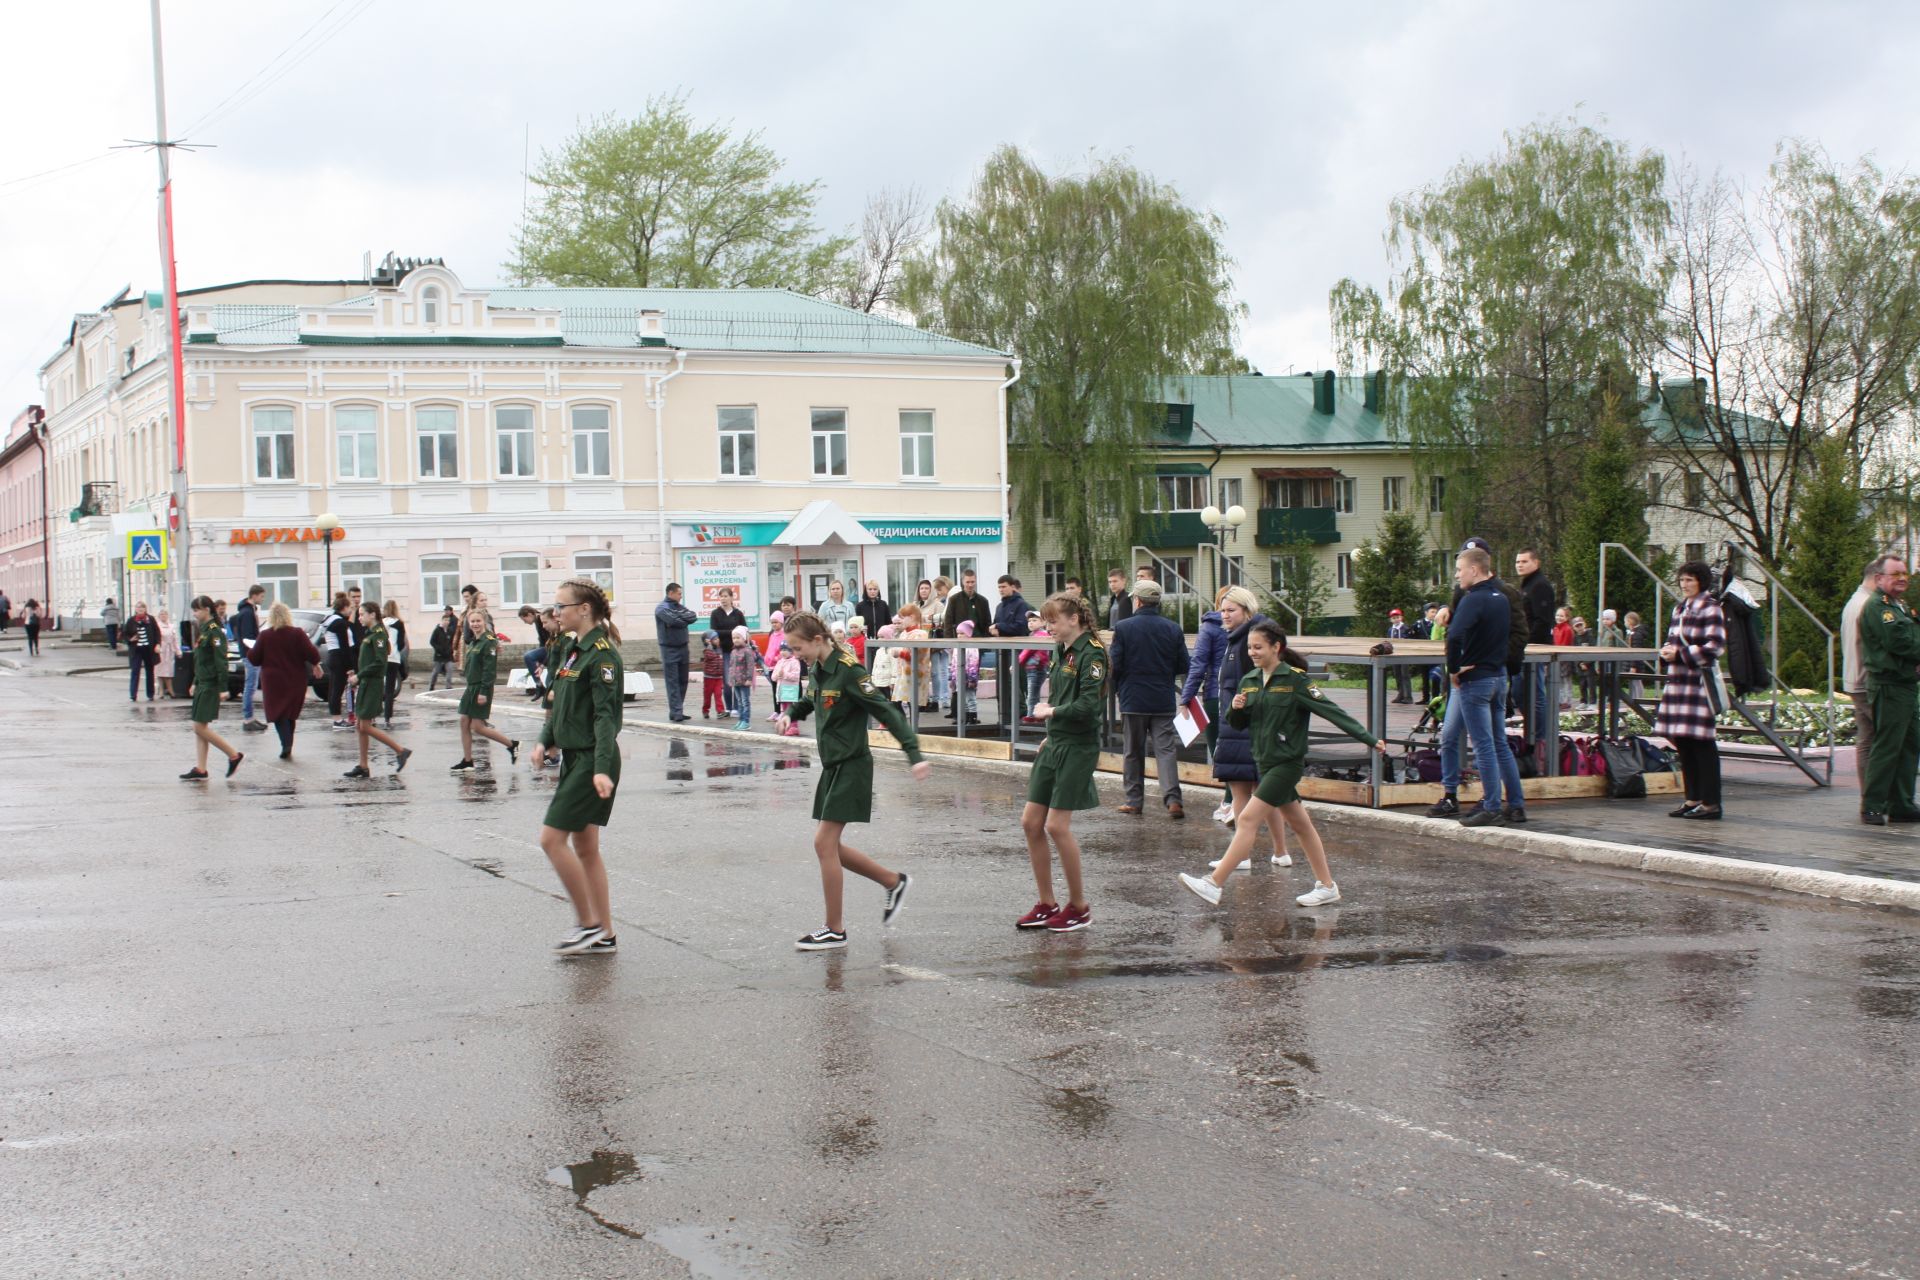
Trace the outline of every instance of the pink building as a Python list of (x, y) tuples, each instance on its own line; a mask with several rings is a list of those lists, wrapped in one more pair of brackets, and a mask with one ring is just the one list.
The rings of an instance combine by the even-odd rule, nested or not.
[[(47, 431), (41, 406), (29, 406), (15, 417), (0, 447), (0, 589), (9, 600), (13, 617), (18, 620), (28, 599), (38, 599), (45, 605), (51, 595), (51, 566), (48, 551), (52, 531), (49, 518), (46, 457)], [(51, 624), (52, 609), (45, 614)]]

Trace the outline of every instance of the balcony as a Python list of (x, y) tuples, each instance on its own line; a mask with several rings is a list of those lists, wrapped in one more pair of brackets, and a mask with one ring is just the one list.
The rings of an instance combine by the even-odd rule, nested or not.
[(1323, 545), (1339, 543), (1341, 539), (1337, 526), (1337, 511), (1332, 507), (1283, 508), (1262, 507), (1258, 510), (1255, 541), (1257, 546), (1280, 546), (1303, 542)]
[(1194, 547), (1214, 541), (1214, 533), (1202, 522), (1199, 511), (1178, 511), (1161, 513), (1142, 513), (1138, 518), (1136, 529), (1138, 545), (1150, 548), (1177, 548)]

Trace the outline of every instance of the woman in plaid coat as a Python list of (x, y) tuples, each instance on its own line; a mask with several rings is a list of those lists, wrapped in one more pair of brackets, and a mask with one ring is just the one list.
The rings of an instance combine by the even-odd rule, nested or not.
[(1686, 801), (1669, 815), (1685, 819), (1716, 820), (1722, 817), (1720, 768), (1713, 707), (1709, 699), (1707, 681), (1726, 643), (1725, 617), (1717, 601), (1708, 593), (1714, 577), (1708, 565), (1695, 561), (1681, 565), (1678, 575), (1682, 600), (1675, 606), (1661, 656), (1666, 681), (1657, 711), (1653, 732), (1672, 741), (1683, 777)]

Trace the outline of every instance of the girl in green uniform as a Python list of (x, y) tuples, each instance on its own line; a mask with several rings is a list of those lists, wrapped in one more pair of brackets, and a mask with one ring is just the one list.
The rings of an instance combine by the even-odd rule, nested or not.
[(882, 924), (890, 924), (903, 908), (911, 877), (889, 870), (842, 841), (846, 824), (871, 821), (873, 764), (868, 738), (868, 716), (878, 719), (907, 753), (915, 780), (924, 780), (931, 772), (920, 751), (917, 735), (848, 649), (834, 641), (820, 616), (802, 611), (783, 620), (784, 639), (794, 655), (809, 666), (808, 684), (801, 699), (790, 704), (777, 721), (780, 732), (817, 710), (821, 715), (816, 737), (822, 771), (813, 806), (813, 817), (819, 821), (813, 844), (820, 866), (826, 909), (826, 927), (797, 939), (796, 947), (804, 951), (844, 948), (847, 938), (843, 916), (843, 870), (850, 870), (886, 887)]
[(349, 683), (354, 689), (354, 709), (357, 719), (356, 732), (359, 756), (359, 763), (342, 776), (360, 780), (370, 777), (369, 761), (370, 741), (377, 740), (396, 752), (395, 775), (403, 770), (412, 752), (375, 725), (384, 707), (388, 660), (391, 638), (382, 623), (378, 603), (364, 602), (359, 606), (357, 620), (364, 630), (356, 673), (349, 675)]
[(531, 757), (534, 767), (543, 767), (548, 753), (557, 749), (562, 767), (540, 834), (540, 843), (565, 888), (576, 915), (576, 929), (554, 946), (558, 955), (613, 954), (616, 948), (607, 872), (600, 852), (599, 831), (609, 820), (621, 770), (621, 758), (617, 742), (623, 716), (624, 668), (617, 646), (621, 636), (610, 620), (610, 605), (596, 581), (576, 577), (561, 583), (554, 609), (562, 635), (550, 644), (547, 660), (551, 708)]
[[(1107, 667), (1106, 653), (1095, 637), (1096, 622), (1090, 604), (1082, 598), (1062, 593), (1048, 598), (1040, 613), (1057, 645), (1049, 670), (1048, 699), (1033, 706), (1032, 715), (1047, 724), (1047, 737), (1032, 769), (1022, 823), (1040, 901), (1015, 923), (1017, 928), (1063, 932), (1084, 929), (1091, 923), (1090, 907), (1084, 895), (1080, 848), (1071, 828), (1072, 811), (1097, 808), (1099, 800), (1093, 777), (1099, 754), (1099, 737), (1104, 717), (1104, 683)], [(1058, 853), (1068, 895), (1065, 906), (1058, 904), (1053, 893), (1049, 836)]]
[(183, 780), (200, 781), (208, 778), (207, 765), (210, 746), (217, 747), (227, 758), (226, 776), (231, 777), (244, 757), (210, 727), (218, 718), (220, 703), (228, 697), (228, 638), (214, 615), (214, 601), (203, 594), (191, 602), (192, 615), (201, 629), (193, 650), (194, 678), (191, 714), (196, 742), (196, 766), (179, 776)]
[(1218, 904), (1227, 878), (1249, 854), (1270, 811), (1276, 810), (1299, 839), (1317, 881), (1313, 890), (1296, 898), (1301, 906), (1319, 906), (1339, 901), (1341, 896), (1329, 868), (1322, 843), (1296, 790), (1307, 751), (1310, 715), (1318, 715), (1384, 755), (1388, 749), (1318, 689), (1301, 670), (1280, 661), (1288, 639), (1277, 623), (1264, 619), (1249, 630), (1248, 654), (1256, 669), (1242, 678), (1227, 717), (1235, 728), (1248, 728), (1261, 781), (1238, 817), (1234, 838), (1208, 879), (1180, 873), (1182, 884), (1211, 904)]
[(473, 738), (475, 734), (505, 746), (511, 763), (517, 763), (519, 740), (510, 738), (487, 725), (497, 671), (498, 639), (485, 629), (484, 619), (477, 612), (467, 618), (470, 632), (466, 643), (462, 669), (465, 686), (459, 707), (462, 759), (450, 768), (455, 772), (473, 770)]

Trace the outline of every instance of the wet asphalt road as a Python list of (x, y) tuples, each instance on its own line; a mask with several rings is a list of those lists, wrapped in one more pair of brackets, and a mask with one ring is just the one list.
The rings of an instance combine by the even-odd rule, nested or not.
[(1173, 880), (1226, 847), (1209, 822), (1084, 816), (1096, 926), (1082, 935), (1031, 937), (1010, 928), (1032, 899), (1010, 781), (948, 765), (922, 787), (888, 764), (863, 848), (917, 876), (899, 927), (880, 930), (878, 889), (849, 882), (850, 951), (800, 956), (791, 938), (821, 923), (807, 812), (816, 770), (803, 752), (628, 732), (622, 797), (607, 836), (622, 949), (619, 957), (556, 962), (544, 950), (569, 922), (534, 838), (550, 784), (492, 751), (492, 768), (457, 779), (451, 714), (410, 706), (395, 723), (419, 753), (403, 778), (345, 783), (350, 739), (309, 718), (292, 766), (272, 760), (271, 735), (237, 735), (251, 757), (233, 783), (177, 783), (191, 756), (185, 706), (131, 709), (112, 682), (0, 673), (0, 1273), (24, 1276), (1820, 1276), (1920, 1274), (1914, 1121), (1920, 1091), (1920, 924), (1907, 917), (1683, 886), (1430, 844), (1380, 849), (1334, 832), (1330, 847), (1348, 903), (1312, 914), (1291, 906), (1305, 870), (1240, 875), (1224, 910), (1208, 910)]

